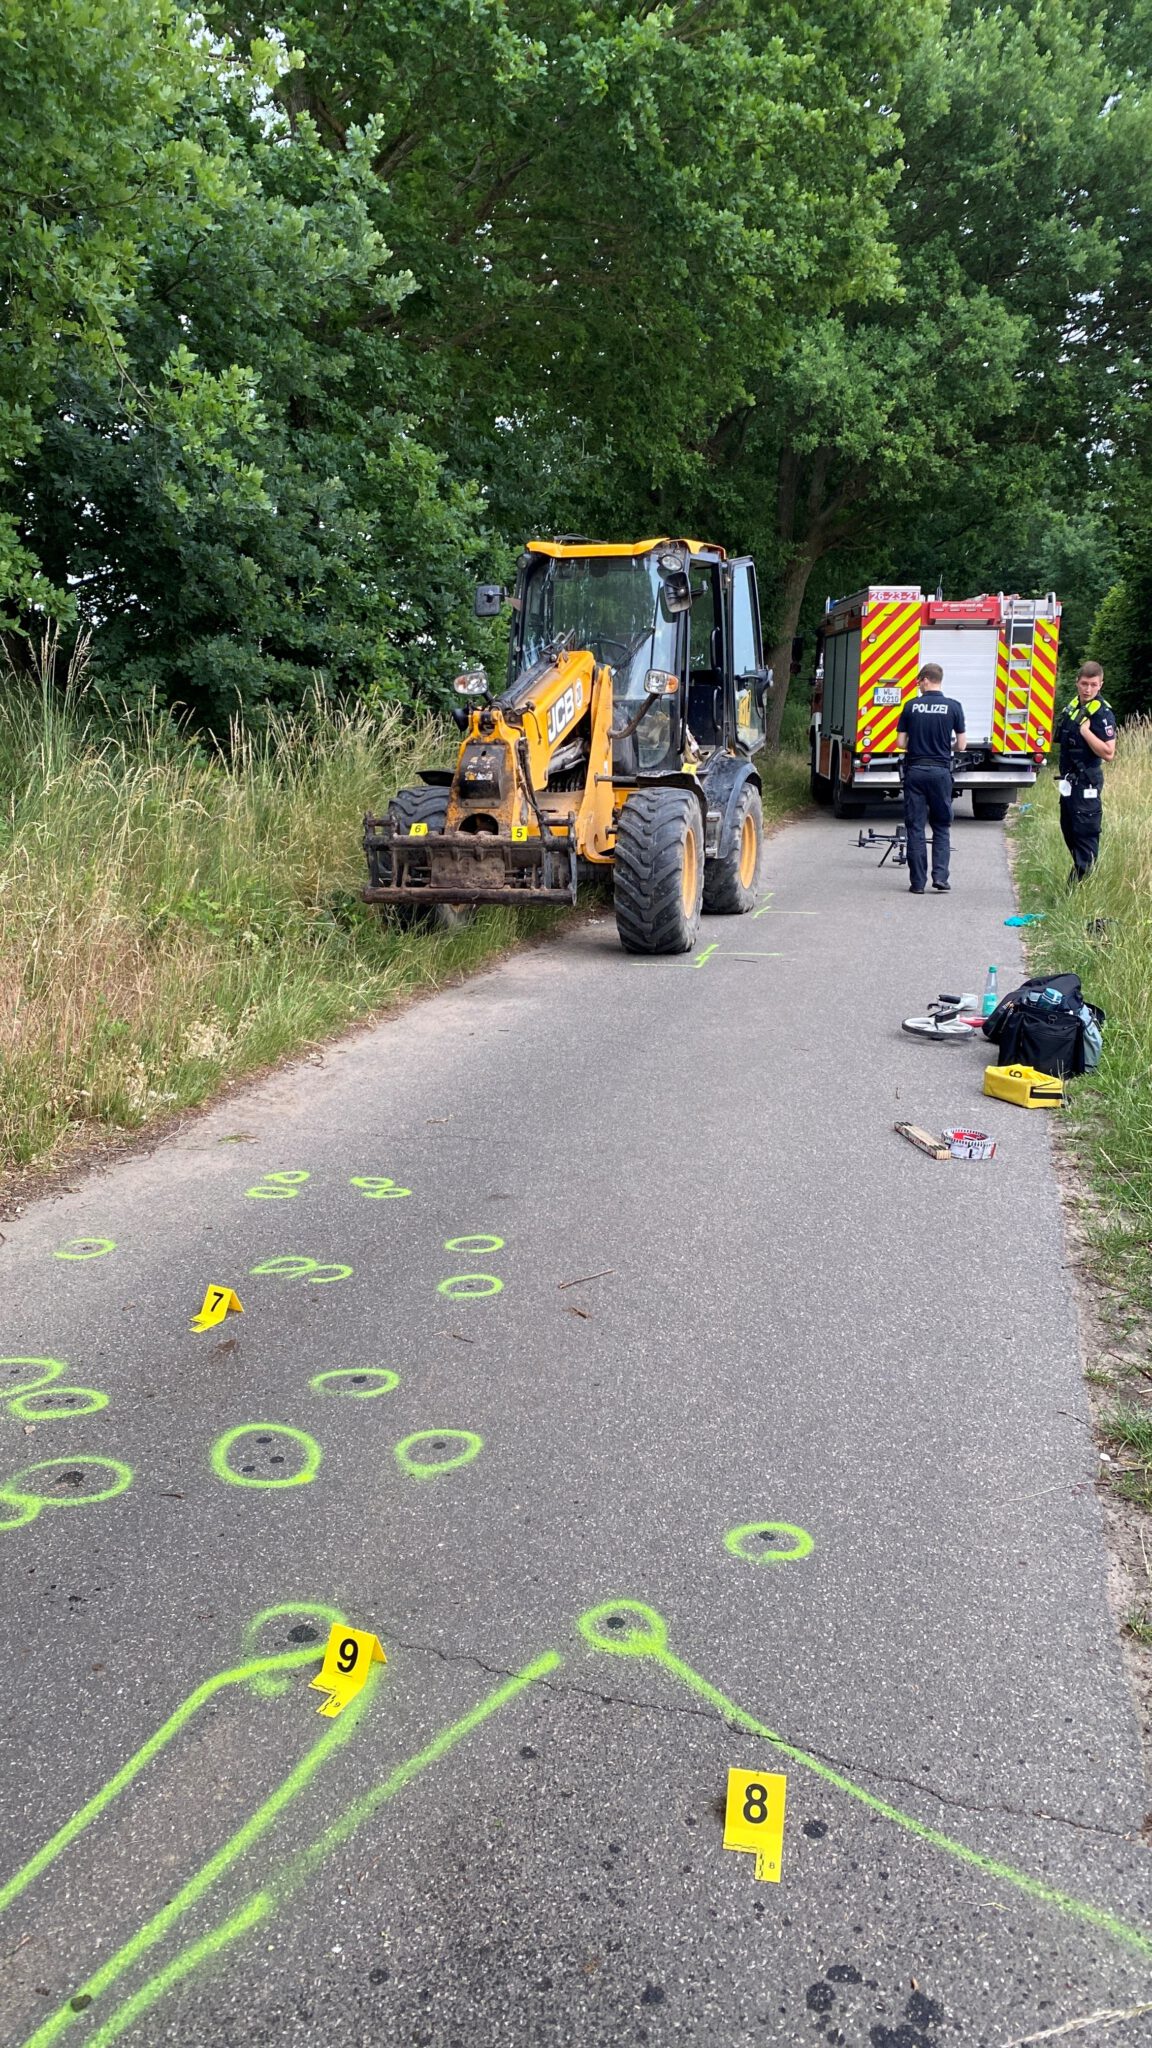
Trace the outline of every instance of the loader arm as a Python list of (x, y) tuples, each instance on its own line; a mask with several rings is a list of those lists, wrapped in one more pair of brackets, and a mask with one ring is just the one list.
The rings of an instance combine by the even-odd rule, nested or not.
[(365, 900), (391, 905), (576, 901), (577, 860), (608, 861), (614, 844), (611, 734), (613, 673), (588, 650), (563, 646), (523, 674), (498, 700), (472, 708), (447, 796), (441, 828), (400, 816), (364, 820), (370, 879)]

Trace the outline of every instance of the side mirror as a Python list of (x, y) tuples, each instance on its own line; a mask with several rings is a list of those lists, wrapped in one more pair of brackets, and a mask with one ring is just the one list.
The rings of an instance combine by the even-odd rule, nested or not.
[(505, 591), (503, 586), (494, 584), (480, 584), (476, 586), (474, 601), (474, 613), (479, 618), (492, 618), (499, 615), (505, 600)]
[(754, 699), (758, 707), (763, 709), (767, 699), (772, 690), (774, 681), (773, 671), (769, 669), (757, 673), (753, 679), (753, 689)]
[(678, 552), (668, 551), (657, 558), (657, 569), (663, 588), (663, 598), (666, 611), (673, 616), (689, 611), (692, 607), (693, 599), (690, 581), (683, 558)]

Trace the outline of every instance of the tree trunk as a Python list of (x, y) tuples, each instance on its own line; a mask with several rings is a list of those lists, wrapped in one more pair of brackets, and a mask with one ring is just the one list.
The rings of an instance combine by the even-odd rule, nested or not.
[(791, 681), (792, 645), (811, 572), (827, 550), (817, 526), (805, 535), (786, 571), (777, 609), (777, 637), (768, 659), (775, 674), (770, 703), (766, 744), (773, 752), (779, 748), (781, 728)]

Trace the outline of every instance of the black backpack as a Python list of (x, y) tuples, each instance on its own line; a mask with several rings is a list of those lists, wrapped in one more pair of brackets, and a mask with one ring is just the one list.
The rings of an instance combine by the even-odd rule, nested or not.
[(1100, 1053), (1105, 1012), (1084, 1000), (1078, 975), (1072, 973), (1034, 977), (1006, 996), (982, 1025), (983, 1035), (999, 1048), (1000, 1065), (1028, 1065), (1055, 1076), (1075, 1076), (1096, 1069)]

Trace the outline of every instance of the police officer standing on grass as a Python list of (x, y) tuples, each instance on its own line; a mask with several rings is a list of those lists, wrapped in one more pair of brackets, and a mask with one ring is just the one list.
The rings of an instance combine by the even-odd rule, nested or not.
[(897, 746), (905, 755), (903, 783), (910, 893), (924, 894), (928, 876), (926, 820), (932, 824), (932, 887), (940, 893), (950, 890), (949, 874), (953, 776), (952, 755), (965, 747), (964, 713), (959, 701), (943, 696), (943, 669), (930, 662), (922, 667), (917, 678), (921, 695), (904, 703), (897, 726)]
[(1116, 748), (1116, 716), (1103, 697), (1103, 670), (1097, 662), (1084, 662), (1076, 679), (1076, 693), (1062, 713), (1055, 734), (1059, 749), (1060, 826), (1073, 861), (1068, 884), (1081, 882), (1097, 860), (1102, 819), (1103, 763), (1113, 760)]

